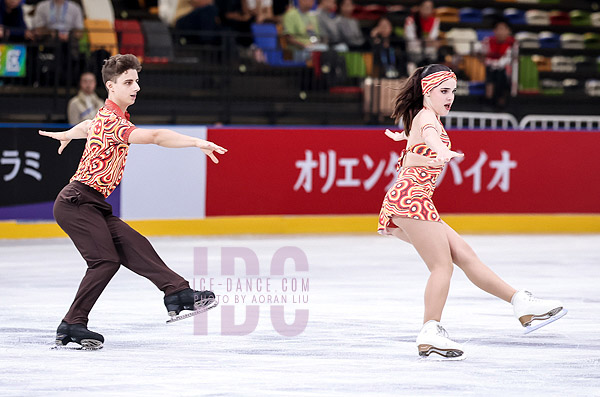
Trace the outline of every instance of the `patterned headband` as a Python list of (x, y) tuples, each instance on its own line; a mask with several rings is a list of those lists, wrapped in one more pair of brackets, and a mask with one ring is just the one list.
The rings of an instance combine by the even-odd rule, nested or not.
[(456, 75), (451, 71), (439, 71), (426, 76), (422, 78), (421, 83), (422, 91), (423, 95), (428, 93), (435, 87), (439, 85), (446, 80), (450, 78), (457, 80)]

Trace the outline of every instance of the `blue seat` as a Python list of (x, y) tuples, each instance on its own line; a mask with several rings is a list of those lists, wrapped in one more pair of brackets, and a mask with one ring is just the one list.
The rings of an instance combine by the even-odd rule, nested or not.
[(560, 48), (560, 36), (557, 34), (550, 32), (542, 32), (539, 34), (539, 38), (540, 48)]
[(493, 36), (494, 34), (493, 30), (485, 29), (479, 29), (477, 30), (476, 31), (477, 35), (477, 39), (478, 41), (482, 41), (486, 38)]
[(469, 95), (479, 96), (481, 96), (485, 95), (485, 82), (470, 82), (468, 83)]
[(483, 20), (482, 10), (472, 8), (470, 7), (464, 7), (459, 10), (459, 17), (461, 23), (481, 23)]
[(504, 12), (505, 17), (511, 25), (526, 25), (527, 23), (525, 11), (519, 9), (511, 8), (507, 8)]
[(305, 62), (299, 62), (284, 60), (282, 51), (279, 47), (278, 38), (278, 32), (275, 24), (269, 23), (265, 23), (261, 24), (252, 24), (251, 29), (255, 45), (261, 49), (265, 55), (268, 64), (274, 66), (306, 66)]

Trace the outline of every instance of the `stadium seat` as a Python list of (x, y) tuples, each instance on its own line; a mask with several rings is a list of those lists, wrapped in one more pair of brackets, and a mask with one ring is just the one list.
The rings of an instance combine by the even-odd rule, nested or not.
[(470, 28), (453, 28), (448, 32), (446, 33), (445, 37), (451, 46), (452, 45), (455, 51), (459, 55), (468, 55), (478, 50), (479, 43), (477, 39), (477, 34), (475, 30)]
[(590, 26), (591, 24), (590, 13), (586, 11), (578, 10), (574, 10), (569, 13), (571, 25), (576, 26)]
[(519, 44), (519, 48), (527, 48), (532, 49), (540, 48), (540, 44), (538, 34), (531, 32), (519, 32), (515, 35), (515, 39)]
[(552, 56), (551, 61), (552, 71), (557, 72), (564, 72), (571, 73), (576, 71), (576, 65), (574, 60), (572, 57), (558, 56)]
[(485, 66), (483, 62), (479, 56), (473, 55), (467, 55), (463, 56), (460, 64), (460, 69), (463, 70), (469, 79), (469, 80), (473, 82), (484, 81), (486, 76), (486, 71)]
[(598, 67), (595, 59), (583, 56), (578, 56), (574, 58), (576, 69), (576, 74), (593, 74), (598, 72)]
[(112, 24), (109, 20), (98, 20), (84, 19), (84, 26), (87, 32), (89, 43), (90, 51), (93, 52), (97, 50), (104, 49), (112, 55), (118, 54), (118, 51), (117, 37)]
[(469, 95), (477, 96), (481, 96), (485, 95), (485, 82), (481, 81), (477, 81), (479, 82), (470, 82), (468, 83)]
[(540, 3), (539, 2), (539, 0), (518, 0), (515, 2), (519, 3), (534, 4)]
[(600, 12), (593, 12), (595, 13), (590, 14), (590, 19), (591, 25), (596, 27), (600, 27)]
[(574, 33), (564, 33), (560, 36), (561, 48), (568, 49), (584, 49), (585, 47), (583, 35)]
[(515, 25), (526, 25), (527, 23), (524, 11), (519, 9), (513, 8), (508, 8), (504, 10), (504, 14), (505, 18), (509, 21), (510, 24)]
[(487, 7), (482, 10), (482, 15), (484, 24), (485, 23), (490, 23), (497, 19), (498, 17), (502, 16), (502, 12), (499, 10), (495, 8), (491, 7)]
[(551, 72), (552, 68), (551, 59), (548, 57), (543, 56), (539, 55), (533, 55), (532, 57), (533, 63), (534, 61), (537, 67), (538, 71), (539, 72)]
[(566, 26), (570, 25), (570, 18), (568, 13), (567, 12), (554, 10), (555, 11), (550, 11), (549, 15), (550, 17), (550, 23), (551, 25), (560, 26)]
[(486, 38), (493, 36), (494, 34), (493, 30), (485, 29), (478, 29), (477, 31), (476, 29), (477, 39), (477, 40), (481, 42), (482, 41)]
[(590, 79), (586, 81), (585, 86), (585, 91), (587, 95), (592, 96), (600, 96), (600, 80), (592, 79)]
[(278, 41), (279, 34), (276, 25), (271, 23), (264, 23), (262, 24), (252, 24), (251, 29), (253, 36), (254, 44), (262, 50), (265, 55), (268, 64), (274, 66), (304, 66), (307, 65), (303, 62), (288, 61), (283, 59), (283, 52), (279, 45), (279, 39)]
[(174, 56), (173, 43), (170, 33), (166, 25), (160, 21), (154, 20), (142, 20), (141, 24), (144, 35), (145, 43), (145, 62), (164, 63), (172, 60)]
[(539, 73), (536, 65), (533, 61), (531, 56), (519, 56), (519, 77), (518, 81), (519, 87), (519, 92), (524, 93), (530, 93), (530, 94), (539, 92)]
[(119, 47), (122, 54), (130, 53), (136, 55), (142, 62), (145, 54), (145, 44), (139, 21), (135, 20), (129, 20), (115, 19), (115, 29), (117, 33), (119, 41)]
[(464, 7), (459, 10), (459, 17), (461, 23), (482, 23), (483, 19), (482, 11), (481, 10), (469, 7)]
[(115, 16), (113, 6), (110, 0), (80, 0), (85, 14), (86, 19), (97, 20), (108, 20), (112, 24), (114, 24)]
[(440, 22), (453, 23), (457, 23), (460, 21), (459, 10), (453, 7), (438, 7), (436, 10), (436, 17), (439, 17)]
[(559, 35), (555, 33), (548, 31), (544, 31), (539, 33), (538, 37), (539, 37), (540, 48), (559, 48), (561, 47)]
[(584, 45), (586, 49), (593, 49), (595, 50), (600, 49), (600, 34), (593, 32), (588, 32), (583, 35)]
[(361, 52), (344, 52), (340, 54), (345, 58), (346, 69), (346, 73), (347, 77), (352, 78), (363, 78), (367, 76), (366, 69), (366, 64)]
[(550, 21), (549, 12), (542, 10), (532, 9), (525, 12), (526, 20), (528, 25), (550, 25)]
[(540, 83), (540, 93), (544, 95), (564, 95), (564, 88), (562, 82), (558, 80), (552, 79), (541, 79), (539, 85)]

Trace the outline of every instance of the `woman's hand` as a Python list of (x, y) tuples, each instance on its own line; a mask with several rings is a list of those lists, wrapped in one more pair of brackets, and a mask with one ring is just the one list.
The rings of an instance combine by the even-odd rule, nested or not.
[(459, 157), (464, 157), (464, 153), (461, 153), (449, 150), (437, 154), (436, 157), (428, 161), (428, 165), (433, 166), (442, 166), (449, 162), (452, 158)]
[(406, 140), (409, 138), (406, 135), (405, 131), (399, 132), (394, 132), (388, 129), (385, 130), (385, 135), (389, 137), (391, 139), (395, 141), (399, 141)]

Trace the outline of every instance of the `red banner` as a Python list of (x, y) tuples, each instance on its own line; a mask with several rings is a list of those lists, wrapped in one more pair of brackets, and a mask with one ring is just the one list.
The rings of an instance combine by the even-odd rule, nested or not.
[[(208, 130), (208, 139), (230, 149), (217, 166), (208, 162), (206, 215), (359, 214), (378, 214), (385, 193), (397, 176), (396, 161), (406, 142), (394, 142), (385, 136), (382, 128), (293, 128), (214, 128)], [(600, 147), (600, 133), (567, 131), (478, 131), (449, 130), (453, 149), (465, 153), (465, 157), (453, 160), (445, 169), (434, 194), (434, 201), (439, 211), (443, 213), (600, 213), (600, 186), (597, 182), (600, 168), (593, 154), (595, 148)]]

